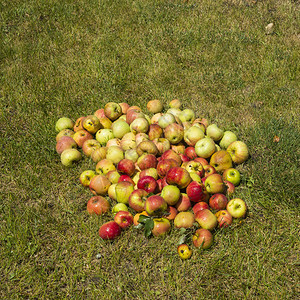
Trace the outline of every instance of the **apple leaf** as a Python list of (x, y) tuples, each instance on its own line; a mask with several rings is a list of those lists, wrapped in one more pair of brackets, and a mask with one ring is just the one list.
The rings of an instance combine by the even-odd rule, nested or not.
[(146, 221), (150, 218), (149, 216), (141, 215), (140, 214), (138, 221), (140, 223), (145, 225)]
[(186, 235), (182, 234), (184, 235), (181, 235), (178, 241), (178, 245), (184, 244), (186, 239)]
[(150, 236), (152, 232), (153, 227), (154, 229), (154, 221), (150, 218), (148, 218), (145, 222), (145, 232), (144, 230), (145, 237), (150, 237)]

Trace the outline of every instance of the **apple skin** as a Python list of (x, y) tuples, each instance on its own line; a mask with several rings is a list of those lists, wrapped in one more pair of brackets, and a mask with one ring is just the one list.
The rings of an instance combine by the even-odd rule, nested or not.
[(107, 178), (106, 176), (102, 175), (95, 175), (91, 180), (89, 186), (90, 191), (95, 195), (99, 195), (103, 196), (107, 194), (109, 187), (111, 184), (111, 183)]
[(106, 104), (104, 108), (104, 113), (106, 117), (113, 121), (119, 118), (122, 114), (122, 109), (120, 105), (116, 103), (112, 102), (110, 102)]
[(85, 187), (88, 187), (92, 178), (96, 175), (94, 171), (92, 170), (86, 170), (84, 171), (80, 174), (79, 179), (80, 183)]
[(169, 220), (174, 220), (175, 218), (178, 213), (177, 209), (173, 206), (168, 206), (167, 210), (167, 214), (169, 214), (165, 217)]
[(149, 128), (149, 124), (148, 120), (144, 117), (140, 117), (142, 118), (138, 118), (132, 121), (131, 125), (130, 123), (130, 128), (131, 132), (136, 133), (134, 134), (141, 133), (147, 133)]
[(126, 122), (130, 125), (135, 119), (139, 118), (143, 118), (144, 116), (144, 114), (140, 111), (136, 109), (130, 109), (127, 111), (126, 118)]
[(181, 211), (186, 211), (191, 208), (191, 202), (187, 194), (185, 193), (181, 193), (181, 197), (180, 198), (176, 204), (175, 206), (179, 213)]
[(225, 227), (227, 227), (231, 225), (233, 220), (231, 215), (230, 214), (227, 210), (219, 210), (215, 215), (217, 218), (218, 223), (220, 228)]
[(118, 103), (120, 106), (122, 110), (122, 114), (126, 114), (128, 110), (130, 107), (130, 105), (128, 103), (124, 102), (120, 103)]
[(153, 154), (144, 154), (138, 158), (137, 163), (137, 164), (141, 171), (142, 170), (143, 170), (151, 168), (156, 168), (157, 164), (157, 159), (155, 155)]
[(201, 139), (205, 137), (204, 132), (199, 128), (195, 126), (193, 126), (191, 127), (185, 131), (184, 136), (184, 141), (190, 146), (195, 146), (196, 143)]
[(210, 175), (217, 173), (216, 169), (212, 166), (208, 164), (203, 166), (204, 170), (204, 177), (208, 177)]
[(166, 234), (170, 231), (171, 227), (170, 221), (166, 218), (162, 217), (164, 218), (155, 218), (153, 219), (154, 223), (154, 228), (153, 226), (152, 232), (153, 236), (160, 236)]
[(77, 144), (73, 138), (69, 136), (63, 136), (57, 141), (56, 146), (56, 151), (59, 155), (60, 154), (65, 150), (68, 149), (77, 148)]
[(190, 161), (185, 165), (185, 169), (190, 173), (195, 173), (199, 175), (201, 177), (203, 177), (205, 172), (205, 171), (201, 163), (196, 161), (192, 161), (194, 160)]
[(120, 182), (125, 182), (123, 181), (129, 182), (133, 185), (135, 185), (135, 183), (131, 177), (125, 174), (122, 175), (121, 174), (118, 180), (118, 184)]
[(192, 255), (192, 251), (187, 244), (182, 244), (177, 247), (177, 252), (181, 259), (184, 260), (189, 259)]
[(88, 139), (83, 143), (82, 148), (83, 153), (88, 157), (90, 157), (92, 153), (93, 152), (97, 149), (101, 147), (100, 143), (96, 140), (94, 139)]
[(177, 186), (173, 185), (168, 185), (164, 187), (163, 188), (161, 192), (161, 197), (163, 197), (165, 201), (166, 201), (168, 205), (175, 205), (179, 200), (181, 196), (181, 194), (180, 190)]
[(195, 204), (192, 209), (195, 215), (199, 210), (208, 209), (209, 209), (209, 206), (207, 202), (199, 202)]
[(129, 228), (133, 223), (133, 215), (128, 211), (118, 211), (114, 217), (114, 220), (123, 230)]
[(115, 137), (111, 129), (101, 129), (97, 131), (95, 136), (96, 140), (100, 143), (101, 146), (106, 146), (108, 141), (114, 138), (116, 138)]
[(181, 189), (186, 188), (189, 184), (191, 182), (191, 178), (189, 172), (183, 168), (179, 167), (173, 167), (167, 172), (166, 176), (166, 180), (168, 184), (171, 184), (176, 185)]
[(112, 123), (111, 129), (113, 134), (116, 138), (122, 139), (123, 138), (125, 134), (130, 132), (130, 127), (127, 122), (121, 119), (119, 119)]
[(216, 146), (213, 140), (214, 139), (208, 138), (210, 137), (206, 137), (204, 138), (199, 140), (195, 145), (195, 149), (196, 153), (199, 157), (208, 158), (215, 152), (216, 148)]
[(235, 187), (234, 184), (228, 181), (224, 180), (225, 188), (227, 195), (233, 195), (235, 191)]
[(227, 151), (223, 150), (222, 150), (215, 152), (211, 157), (210, 161), (210, 165), (214, 167), (217, 172), (223, 173), (226, 169), (231, 168), (232, 168), (232, 160), (230, 155)]
[(179, 154), (174, 151), (175, 150), (170, 149), (168, 150), (161, 155), (161, 159), (172, 159), (176, 161), (179, 167), (182, 163), (182, 161)]
[(128, 208), (126, 204), (122, 203), (119, 203), (115, 204), (112, 208), (112, 213), (114, 216), (117, 212), (122, 211), (128, 211)]
[(205, 189), (203, 184), (196, 181), (192, 181), (187, 187), (186, 189), (186, 193), (191, 201), (194, 202), (201, 202), (205, 201), (206, 197), (207, 197), (205, 193)]
[(181, 104), (180, 100), (176, 99), (174, 99), (170, 101), (169, 106), (171, 108), (173, 108), (180, 109), (181, 105)]
[(172, 144), (171, 146), (171, 150), (172, 150), (180, 156), (183, 154), (184, 154), (185, 149), (186, 145), (182, 142), (180, 142), (176, 144)]
[(168, 206), (166, 202), (161, 196), (157, 195), (152, 195), (145, 200), (145, 204), (144, 209), (150, 216), (156, 215), (157, 216), (164, 214), (167, 210)]
[(211, 138), (215, 141), (217, 141), (221, 140), (224, 134), (224, 131), (221, 129), (215, 124), (211, 124), (206, 128), (206, 132), (207, 136)]
[(225, 190), (225, 185), (224, 183), (221, 175), (217, 173), (210, 175), (206, 178), (205, 183), (205, 188), (208, 193), (214, 194), (219, 193), (223, 193)]
[(201, 163), (204, 168), (205, 165), (209, 165), (208, 161), (204, 158), (198, 157), (197, 157), (193, 160)]
[(76, 134), (73, 135), (73, 139), (74, 139), (78, 146), (79, 147), (81, 148), (83, 145), (83, 144), (86, 140), (93, 139), (93, 135), (87, 131), (85, 130), (80, 130), (74, 133)]
[(102, 127), (100, 122), (98, 118), (94, 115), (88, 115), (83, 119), (82, 124), (83, 128), (89, 132), (89, 133), (94, 134)]
[(192, 123), (195, 119), (195, 114), (193, 110), (186, 108), (188, 109), (184, 109), (179, 115), (179, 118), (181, 122), (188, 122)]
[(240, 183), (241, 178), (240, 173), (237, 169), (233, 168), (229, 168), (224, 171), (222, 176), (224, 181), (228, 181), (234, 184), (234, 186), (238, 186)]
[(121, 227), (114, 221), (110, 221), (105, 223), (100, 227), (99, 232), (99, 236), (104, 240), (112, 240), (116, 238), (121, 235)]
[(133, 162), (137, 162), (137, 161), (139, 157), (139, 156), (136, 151), (135, 149), (129, 149), (125, 151), (124, 157), (127, 159), (129, 159), (133, 161)]
[(161, 138), (163, 134), (163, 131), (161, 127), (157, 124), (150, 124), (148, 132), (149, 139), (152, 140)]
[(213, 237), (212, 233), (209, 230), (202, 228), (198, 229), (197, 229), (192, 238), (193, 244), (196, 248), (202, 247), (200, 248), (204, 249), (207, 249), (211, 247), (213, 243)]
[(124, 160), (124, 153), (122, 149), (118, 146), (110, 146), (112, 147), (108, 147), (107, 151), (106, 158), (107, 159), (111, 160), (113, 163), (117, 165), (123, 158)]
[(195, 220), (194, 215), (192, 212), (188, 211), (182, 211), (177, 214), (174, 220), (174, 226), (177, 228), (189, 228), (193, 226)]
[(208, 209), (202, 209), (204, 210), (199, 210), (195, 215), (195, 219), (199, 224), (202, 228), (209, 230), (213, 230), (217, 225), (218, 224), (216, 216)]
[(120, 177), (121, 176), (117, 170), (113, 170), (109, 171), (106, 175), (106, 176), (112, 184), (117, 183), (118, 183), (118, 181)]
[(178, 163), (173, 159), (162, 159), (158, 162), (157, 166), (157, 170), (158, 174), (161, 178), (165, 177), (169, 170), (174, 167), (179, 167)]
[(61, 155), (61, 162), (64, 166), (69, 167), (73, 167), (76, 163), (82, 159), (82, 155), (81, 154), (77, 149), (71, 148), (72, 149), (67, 149), (62, 152)]
[(138, 189), (142, 189), (146, 191), (148, 193), (154, 193), (158, 192), (158, 185), (156, 181), (153, 177), (149, 176), (144, 176), (138, 180), (137, 185)]
[(182, 140), (183, 140), (184, 134), (184, 130), (182, 126), (176, 123), (171, 123), (173, 124), (169, 124), (164, 130), (164, 135), (165, 137), (172, 145), (177, 144)]
[(162, 112), (163, 108), (163, 105), (161, 101), (156, 99), (154, 100), (150, 100), (147, 104), (147, 108), (149, 112), (153, 113), (153, 114)]
[(127, 204), (129, 203), (129, 198), (131, 194), (134, 190), (134, 185), (131, 183), (127, 181), (121, 181), (123, 182), (118, 182), (116, 185), (116, 197), (117, 202)]
[(157, 138), (153, 140), (153, 142), (156, 146), (158, 150), (158, 155), (162, 155), (165, 152), (170, 149), (171, 145), (169, 141), (165, 138)]
[(123, 159), (118, 163), (117, 168), (117, 169), (120, 173), (125, 174), (131, 177), (134, 174), (135, 170), (135, 165), (133, 161), (128, 159)]
[(107, 213), (110, 209), (110, 204), (108, 200), (101, 196), (94, 196), (90, 198), (87, 203), (87, 211), (91, 216), (92, 214), (101, 215)]
[(244, 218), (246, 214), (247, 210), (247, 208), (246, 204), (242, 199), (238, 198), (234, 198), (228, 202), (226, 209), (230, 214), (233, 218)]
[(66, 117), (63, 117), (58, 119), (55, 125), (55, 130), (58, 132), (62, 131), (64, 129), (73, 129), (74, 125), (74, 123), (70, 118)]
[(197, 156), (196, 152), (194, 147), (190, 146), (188, 147), (186, 147), (184, 153), (190, 160), (194, 160)]
[(212, 209), (217, 210), (224, 210), (226, 207), (228, 203), (228, 199), (227, 198), (224, 194), (219, 193), (215, 193), (217, 194), (212, 195), (209, 200), (209, 205)]
[(175, 117), (171, 114), (169, 113), (167, 113), (163, 115), (158, 119), (158, 125), (163, 129), (165, 129), (167, 126), (176, 122)]
[(240, 164), (246, 161), (249, 157), (249, 153), (247, 145), (244, 142), (240, 141), (234, 141), (228, 146), (227, 151), (230, 155), (232, 159), (232, 161), (236, 164)]
[(66, 136), (73, 137), (75, 133), (73, 130), (69, 129), (63, 129), (63, 130), (59, 132), (56, 136), (56, 142), (58, 142), (60, 138), (63, 138), (61, 137)]
[(237, 137), (234, 132), (229, 131), (225, 131), (223, 136), (219, 143), (219, 144), (222, 149), (227, 149), (230, 144), (235, 141), (237, 141)]
[(130, 194), (128, 202), (129, 206), (137, 212), (141, 212), (145, 210), (144, 209), (146, 197), (148, 194), (145, 190), (141, 189), (136, 189)]
[(91, 159), (94, 161), (92, 162), (98, 163), (100, 160), (105, 159), (107, 151), (107, 148), (105, 147), (100, 147), (96, 149), (91, 153)]
[(150, 176), (154, 178), (156, 180), (158, 180), (158, 173), (156, 168), (147, 168), (149, 169), (145, 169), (140, 172), (139, 178), (141, 178), (145, 176)]
[(80, 117), (75, 121), (73, 129), (75, 133), (76, 132), (80, 130), (81, 130), (85, 129), (83, 127), (83, 120), (86, 118), (84, 116)]
[(108, 159), (101, 159), (96, 165), (95, 169), (97, 174), (106, 175), (108, 172), (116, 170), (116, 168), (112, 161)]

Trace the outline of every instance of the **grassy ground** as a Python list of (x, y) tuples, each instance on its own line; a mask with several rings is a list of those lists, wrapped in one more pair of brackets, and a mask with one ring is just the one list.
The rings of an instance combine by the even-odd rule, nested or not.
[[(299, 1), (280, 0), (252, 1), (241, 0), (199, 1), (94, 0), (76, 1), (76, 0), (0, 1), (0, 162), (1, 174), (0, 197), (0, 246), (0, 298), (5, 299), (43, 298), (156, 299), (295, 299), (299, 296), (299, 71)], [(89, 217), (86, 212), (86, 203), (91, 194), (79, 185), (78, 178), (80, 172), (94, 165), (86, 158), (77, 168), (66, 170), (55, 151), (55, 121), (62, 116), (68, 116), (75, 120), (80, 116), (90, 114), (109, 101), (126, 102), (140, 105), (144, 110), (146, 102), (154, 98), (161, 99), (166, 105), (171, 99), (178, 98), (188, 107), (225, 129), (234, 131), (248, 144), (251, 154), (250, 160), (239, 168), (243, 175), (242, 183), (235, 194), (246, 201), (249, 207), (249, 215), (243, 222), (216, 234), (214, 246), (206, 251), (195, 251), (190, 261), (180, 261), (176, 252), (178, 233), (174, 229), (168, 237), (147, 239), (141, 233), (133, 228), (111, 243), (103, 242), (97, 235), (98, 227), (110, 217)], [(267, 35), (264, 27), (272, 21), (275, 25), (273, 34)], [(279, 136), (279, 142), (274, 141), (274, 136)]]

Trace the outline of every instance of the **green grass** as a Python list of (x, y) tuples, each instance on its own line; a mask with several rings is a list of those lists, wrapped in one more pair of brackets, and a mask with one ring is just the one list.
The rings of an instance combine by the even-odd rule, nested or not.
[[(1, 169), (0, 202), (0, 261), (0, 297), (4, 299), (43, 298), (154, 299), (296, 299), (299, 294), (299, 94), (299, 2), (284, 0), (251, 1), (246, 0), (196, 1), (110, 1), (49, 1), (6, 1), (0, 3), (0, 165)], [(194, 250), (191, 260), (181, 261), (176, 252), (179, 233), (174, 229), (167, 237), (146, 239), (141, 232), (133, 228), (111, 243), (100, 240), (97, 232), (101, 224), (112, 217), (91, 217), (86, 214), (86, 203), (91, 194), (80, 186), (78, 179), (80, 172), (94, 165), (86, 158), (75, 169), (64, 169), (55, 150), (55, 123), (60, 116), (68, 116), (74, 119), (92, 113), (109, 101), (125, 102), (145, 108), (148, 100), (159, 98), (166, 104), (174, 98), (180, 99), (186, 107), (194, 109), (198, 116), (205, 117), (227, 130), (233, 130), (249, 147), (251, 158), (238, 168), (242, 174), (242, 182), (235, 194), (248, 202), (249, 216), (240, 223), (216, 233), (213, 247), (205, 251)], [(275, 23), (274, 33), (266, 36), (265, 27), (270, 21)], [(275, 135), (280, 138), (278, 143), (273, 141)]]

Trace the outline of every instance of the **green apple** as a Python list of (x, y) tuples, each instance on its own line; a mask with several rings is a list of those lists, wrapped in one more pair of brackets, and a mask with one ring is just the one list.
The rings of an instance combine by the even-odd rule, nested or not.
[(227, 149), (230, 144), (235, 141), (237, 141), (237, 137), (236, 134), (230, 131), (225, 131), (223, 136), (219, 143), (220, 147), (223, 149)]
[(82, 159), (82, 155), (81, 154), (77, 149), (73, 148), (69, 149), (67, 149), (62, 152), (61, 155), (61, 162), (64, 166), (68, 167), (72, 167), (73, 166), (79, 161)]
[(204, 138), (199, 140), (195, 145), (195, 151), (198, 156), (204, 158), (208, 158), (214, 153), (216, 149), (216, 144), (215, 146), (214, 140), (208, 137), (206, 137)]
[(111, 160), (114, 164), (116, 164), (123, 159), (124, 159), (124, 154), (122, 148), (118, 146), (110, 146), (107, 150), (106, 159), (107, 159)]
[(74, 124), (74, 123), (70, 118), (66, 117), (61, 117), (63, 118), (58, 119), (55, 126), (55, 130), (58, 132), (62, 131), (64, 129), (69, 129), (73, 130)]
[(164, 129), (169, 125), (173, 123), (175, 123), (175, 119), (174, 115), (170, 114), (171, 113), (167, 113), (163, 115), (158, 119), (158, 125), (163, 129)]
[(236, 198), (229, 201), (226, 208), (227, 210), (233, 218), (242, 218), (246, 215), (247, 209), (246, 203), (241, 199), (237, 198)]
[(100, 146), (106, 146), (107, 142), (115, 137), (112, 130), (110, 129), (101, 129), (97, 131), (95, 137), (97, 141), (102, 145)]
[(240, 182), (241, 178), (240, 173), (237, 169), (233, 168), (228, 168), (230, 169), (226, 169), (223, 173), (223, 180), (226, 180), (234, 184), (234, 186), (238, 186)]
[(249, 155), (248, 147), (247, 146), (244, 142), (240, 141), (234, 141), (228, 146), (227, 151), (231, 155), (232, 161), (236, 164), (240, 164), (244, 162), (248, 159)]
[(211, 138), (215, 141), (220, 141), (224, 134), (224, 131), (221, 129), (215, 124), (212, 124), (210, 125), (206, 128), (206, 132), (207, 136)]
[(118, 119), (117, 121), (113, 122), (111, 127), (114, 137), (121, 139), (123, 138), (125, 134), (130, 132), (130, 127), (128, 123), (126, 121)]
[(192, 123), (195, 119), (195, 112), (193, 110), (189, 109), (185, 109), (179, 114), (179, 118), (181, 122), (188, 122)]
[(116, 194), (116, 198), (117, 202), (127, 204), (129, 203), (129, 197), (134, 190), (134, 188), (133, 184), (127, 181), (122, 181), (117, 183), (115, 188)]
[(128, 211), (128, 208), (126, 204), (122, 203), (118, 203), (112, 207), (112, 212), (114, 216), (115, 214), (116, 216), (117, 212), (122, 211)]
[(200, 128), (195, 126), (191, 126), (191, 127), (186, 130), (185, 129), (184, 136), (184, 141), (190, 146), (195, 146), (196, 143), (201, 139), (205, 137), (204, 133)]
[(181, 194), (180, 190), (177, 186), (173, 185), (167, 185), (162, 189), (161, 193), (161, 197), (166, 201), (168, 205), (175, 205), (179, 200), (181, 196)]

